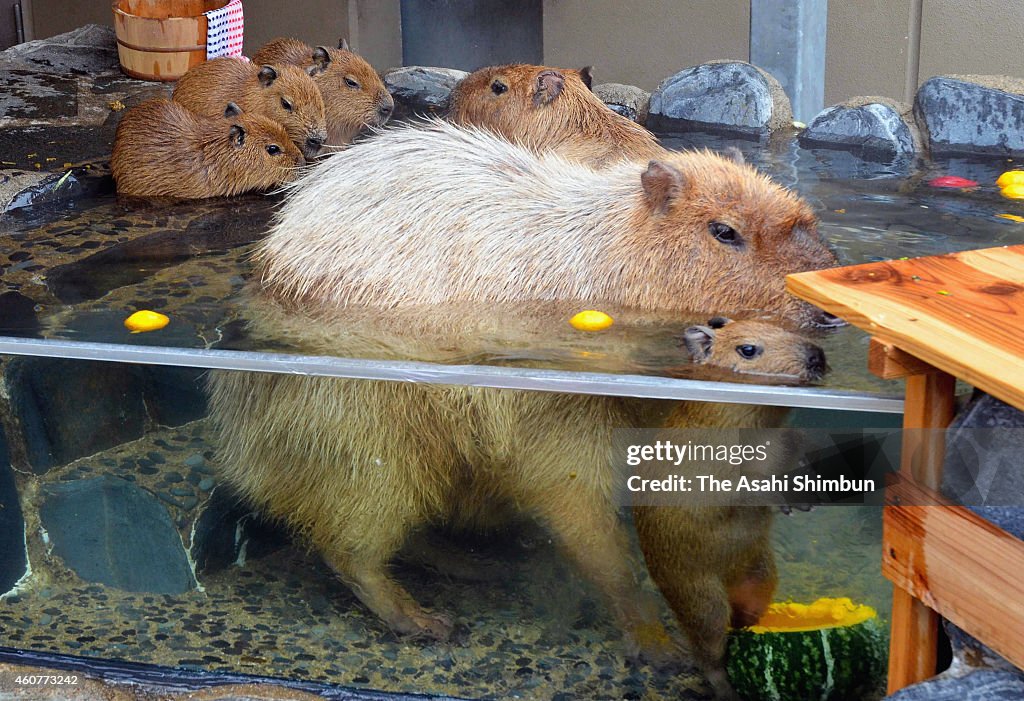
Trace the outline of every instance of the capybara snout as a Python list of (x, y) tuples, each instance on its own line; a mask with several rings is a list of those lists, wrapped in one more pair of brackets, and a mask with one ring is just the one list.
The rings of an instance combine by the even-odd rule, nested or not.
[(824, 351), (803, 337), (776, 324), (758, 320), (746, 320), (734, 321), (725, 317), (714, 317), (704, 325), (691, 326), (684, 331), (682, 341), (694, 363), (719, 367), (738, 373), (794, 378), (801, 381), (812, 382), (821, 379), (828, 369)]

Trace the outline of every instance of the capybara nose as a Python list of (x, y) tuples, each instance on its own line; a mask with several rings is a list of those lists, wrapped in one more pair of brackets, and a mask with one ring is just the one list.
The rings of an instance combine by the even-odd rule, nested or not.
[(817, 380), (824, 376), (828, 368), (824, 351), (818, 346), (811, 344), (805, 344), (806, 370), (806, 374), (809, 380)]
[(379, 124), (384, 125), (391, 116), (393, 112), (393, 102), (387, 102), (379, 105), (377, 109)]
[(322, 147), (324, 143), (324, 138), (319, 136), (309, 136), (305, 142), (305, 150), (308, 155), (315, 155)]

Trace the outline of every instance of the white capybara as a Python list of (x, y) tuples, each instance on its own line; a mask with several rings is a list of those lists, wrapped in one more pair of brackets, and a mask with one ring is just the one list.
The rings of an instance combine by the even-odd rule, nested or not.
[[(403, 315), (418, 309), (442, 319), (441, 328), (469, 328), (456, 319), (461, 304), (527, 305), (548, 300), (643, 310), (707, 309), (730, 314), (763, 309), (796, 323), (814, 323), (813, 310), (783, 294), (783, 274), (832, 265), (835, 260), (817, 235), (815, 218), (806, 204), (752, 169), (708, 153), (680, 153), (646, 165), (624, 163), (599, 171), (554, 155), (538, 155), (488, 133), (432, 121), (425, 126), (394, 128), (323, 161), (292, 188), (270, 234), (255, 253), (260, 280), (255, 296), (257, 335), (285, 338), (307, 351), (349, 354), (346, 341), (331, 348), (330, 326), (371, 313)], [(465, 387), (216, 371), (210, 375), (211, 412), (222, 434), (219, 459), (225, 479), (267, 514), (282, 520), (316, 548), (363, 602), (397, 632), (445, 639), (452, 625), (447, 615), (425, 611), (388, 573), (387, 565), (412, 530), (431, 524), (475, 525), (497, 512), (520, 511), (544, 524), (581, 572), (604, 592), (632, 650), (657, 663), (679, 654), (642, 591), (615, 505), (612, 428), (638, 426), (638, 404), (632, 400)], [(782, 373), (799, 377), (807, 371), (808, 354), (785, 349)], [(781, 330), (784, 345), (805, 343), (799, 336)], [(463, 339), (453, 334), (446, 342), (457, 347)]]

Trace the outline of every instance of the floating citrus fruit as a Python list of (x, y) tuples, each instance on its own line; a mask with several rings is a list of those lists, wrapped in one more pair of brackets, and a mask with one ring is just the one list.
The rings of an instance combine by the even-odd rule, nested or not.
[(129, 316), (124, 322), (125, 327), (133, 333), (137, 333), (151, 331), (160, 329), (166, 326), (169, 322), (169, 317), (160, 313), (148, 310), (140, 310)]
[(1003, 173), (996, 181), (996, 185), (1001, 188), (1006, 188), (1015, 185), (1024, 185), (1024, 170), (1012, 170)]
[(613, 324), (613, 319), (607, 314), (603, 312), (594, 310), (587, 310), (579, 312), (568, 321), (574, 328), (584, 331), (599, 331), (607, 328)]

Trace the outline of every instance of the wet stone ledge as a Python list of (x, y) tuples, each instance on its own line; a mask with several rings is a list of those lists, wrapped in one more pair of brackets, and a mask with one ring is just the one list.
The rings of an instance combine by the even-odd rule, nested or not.
[(968, 152), (1003, 156), (1024, 153), (1024, 79), (1001, 76), (963, 76), (951, 75), (931, 78), (918, 89), (914, 108), (916, 117), (927, 135), (929, 148), (932, 153)]
[(196, 586), (180, 537), (167, 510), (156, 497), (128, 481), (109, 476), (51, 484), (44, 486), (44, 498), (40, 508), (40, 517), (56, 555), (82, 579), (129, 591), (173, 594), (185, 592)]

